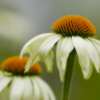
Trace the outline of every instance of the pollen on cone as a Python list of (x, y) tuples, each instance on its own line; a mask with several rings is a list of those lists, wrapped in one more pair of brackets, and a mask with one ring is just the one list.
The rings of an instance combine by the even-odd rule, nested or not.
[(55, 21), (52, 25), (52, 28), (54, 32), (67, 36), (65, 35), (69, 36), (76, 35), (83, 36), (87, 36), (85, 37), (90, 36), (94, 36), (96, 32), (96, 28), (95, 27), (92, 23), (91, 21), (86, 18), (82, 16), (76, 15), (77, 16), (74, 15), (70, 16), (64, 16)]
[[(14, 73), (15, 74), (19, 74), (23, 75), (24, 74), (25, 66), (26, 62), (27, 64), (28, 58), (29, 57), (23, 57), (21, 58), (17, 56), (13, 56), (15, 57), (11, 57), (3, 61), (0, 66), (0, 70), (2, 70)], [(32, 65), (32, 66), (29, 72), (27, 73), (30, 74), (40, 74), (41, 72), (41, 66), (39, 64), (36, 64)]]
[(32, 73), (37, 74), (42, 72), (42, 68), (41, 68), (40, 64), (36, 64), (32, 65), (32, 68), (30, 69), (30, 73)]

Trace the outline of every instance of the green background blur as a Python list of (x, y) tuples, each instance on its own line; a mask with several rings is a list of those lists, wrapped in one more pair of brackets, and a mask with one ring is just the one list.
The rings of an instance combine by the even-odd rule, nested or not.
[[(82, 15), (87, 17), (96, 25), (97, 31), (97, 36), (99, 39), (100, 35), (100, 21), (99, 23), (100, 17), (100, 12), (99, 14), (100, 6), (100, 1), (98, 0), (0, 0), (0, 61), (1, 61), (9, 56), (18, 55), (22, 47), (28, 40), (34, 36), (39, 34), (42, 33), (50, 32), (51, 30), (51, 24), (53, 21), (61, 16), (65, 15), (69, 15), (73, 14), (78, 15)], [(70, 100), (100, 100), (100, 75), (96, 74), (94, 70), (94, 73), (90, 80), (84, 80), (82, 76), (80, 68), (76, 62), (74, 69), (70, 90)], [(51, 86), (57, 96), (57, 100), (60, 100), (61, 96), (61, 91), (62, 83), (59, 82), (58, 72), (56, 70), (58, 69), (54, 68), (54, 72), (52, 74), (44, 73), (43, 77)]]

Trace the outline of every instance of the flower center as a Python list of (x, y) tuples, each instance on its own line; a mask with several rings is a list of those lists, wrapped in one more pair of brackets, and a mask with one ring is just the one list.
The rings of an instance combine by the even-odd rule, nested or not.
[(82, 16), (64, 16), (60, 18), (53, 23), (52, 28), (54, 32), (61, 34), (65, 36), (70, 36), (77, 35), (85, 37), (92, 36), (94, 36), (96, 32), (96, 29), (94, 25), (86, 18)]
[[(3, 61), (1, 65), (0, 64), (0, 69), (5, 71), (10, 72), (14, 74), (24, 75), (24, 72), (25, 68), (24, 70), (25, 66), (26, 62), (27, 64), (28, 58), (29, 57), (24, 57), (20, 58), (16, 56), (12, 57), (11, 57)], [(41, 73), (42, 70), (40, 64), (36, 64), (32, 65), (32, 66), (30, 70), (27, 74), (32, 75), (32, 74), (36, 75)]]

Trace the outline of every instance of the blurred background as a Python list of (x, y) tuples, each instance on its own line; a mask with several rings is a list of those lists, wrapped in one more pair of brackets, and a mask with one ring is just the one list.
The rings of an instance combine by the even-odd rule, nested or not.
[[(61, 16), (65, 15), (69, 15), (73, 14), (78, 15), (82, 15), (87, 17), (96, 25), (97, 31), (97, 36), (99, 39), (100, 35), (100, 30), (99, 25), (100, 27), (99, 19), (100, 21), (100, 15), (99, 11), (100, 7), (100, 1), (98, 0), (0, 0), (0, 58), (1, 62), (4, 58), (14, 55), (18, 55), (23, 45), (30, 39), (34, 36), (43, 33), (50, 32), (51, 30), (51, 24), (53, 21)], [(95, 71), (92, 78), (88, 80), (87, 81), (83, 79), (80, 68), (76, 64), (75, 68), (74, 68), (72, 81), (70, 89), (70, 100), (100, 100), (100, 75), (95, 74)], [(57, 96), (57, 100), (60, 100), (61, 96), (61, 88), (62, 84), (59, 81), (58, 72), (55, 71), (53, 74), (49, 74), (45, 73), (47, 75), (42, 78), (45, 78), (55, 92), (56, 96)]]

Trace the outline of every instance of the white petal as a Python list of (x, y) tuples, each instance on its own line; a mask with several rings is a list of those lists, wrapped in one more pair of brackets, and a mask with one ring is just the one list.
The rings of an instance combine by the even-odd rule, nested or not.
[(42, 82), (41, 84), (41, 81), (36, 78), (35, 80), (40, 90), (41, 94), (41, 99), (44, 100), (49, 100), (48, 91), (47, 92), (45, 86)]
[(44, 98), (46, 98), (42, 100), (56, 100), (55, 96), (54, 96), (53, 92), (49, 86), (48, 86), (46, 82), (45, 82), (40, 78), (39, 77), (35, 79), (37, 80), (37, 81), (43, 92), (42, 93), (44, 94)]
[(31, 56), (28, 62), (25, 67), (25, 72), (28, 72), (32, 64), (33, 64), (39, 61), (40, 60), (39, 53), (39, 49), (42, 44), (43, 42), (44, 44), (44, 42), (47, 38), (55, 36), (57, 34), (51, 33), (44, 33), (46, 34), (42, 34), (40, 35), (35, 37), (27, 43), (26, 43), (21, 52), (21, 56), (23, 56), (23, 54), (28, 52), (29, 51), (30, 56)]
[(48, 54), (44, 59), (45, 64), (48, 71), (51, 72), (52, 72), (54, 63), (54, 57), (55, 59), (54, 52), (51, 50)]
[[(100, 41), (96, 39), (90, 38), (89, 39), (95, 47), (97, 51), (99, 58), (100, 60)], [(98, 69), (99, 74), (100, 72), (100, 70)], [(100, 69), (100, 66), (99, 67)]]
[(46, 56), (53, 47), (61, 37), (62, 36), (58, 35), (54, 34), (56, 35), (51, 36), (45, 40), (41, 46), (40, 45), (40, 50), (39, 50), (41, 54), (41, 55)]
[(24, 86), (23, 99), (24, 100), (33, 100), (33, 93), (32, 89), (33, 91), (32, 87), (32, 83), (30, 78), (28, 77), (27, 76), (24, 80), (24, 84), (25, 82)]
[(35, 37), (34, 37), (27, 42), (23, 47), (21, 51), (20, 56), (22, 56), (26, 53), (32, 53), (33, 55), (34, 50), (36, 53), (38, 49), (42, 42), (50, 36), (55, 35), (52, 33), (45, 33), (40, 35), (39, 35)]
[(60, 75), (61, 80), (63, 81), (65, 71), (67, 66), (67, 62), (68, 58), (74, 47), (73, 48), (72, 39), (69, 37), (68, 39), (67, 37), (63, 39), (58, 42), (56, 52), (56, 59), (57, 65)]
[(55, 34), (54, 36), (50, 36), (50, 37), (46, 39), (40, 47), (39, 52), (41, 56), (41, 60), (43, 60), (47, 66), (46, 66), (48, 70), (48, 71), (52, 71), (52, 69), (54, 62), (53, 64), (54, 55), (52, 55), (52, 50), (54, 46), (57, 42), (57, 40), (58, 42), (61, 37), (62, 36), (58, 35)]
[(0, 92), (2, 92), (7, 86), (11, 81), (12, 79), (9, 77), (5, 77), (1, 76), (3, 77), (0, 79)]
[(100, 45), (100, 40), (99, 40), (92, 38), (88, 38), (88, 39), (97, 44)]
[(86, 39), (87, 45), (87, 51), (91, 60), (97, 71), (98, 72), (100, 73), (100, 56), (98, 54), (97, 50), (93, 44), (90, 40)]
[(79, 61), (83, 74), (84, 78), (86, 79), (90, 78), (91, 75), (93, 70), (92, 66), (88, 53), (87, 49), (88, 45), (87, 47), (88, 43), (85, 41), (87, 40), (85, 40), (80, 37), (72, 37), (73, 43), (73, 44), (75, 47), (75, 49), (77, 53)]
[(17, 77), (15, 78), (14, 79), (11, 87), (10, 100), (21, 100), (23, 98), (24, 86), (25, 82), (24, 84), (24, 79), (19, 77), (20, 78)]
[(100, 55), (100, 41), (92, 38), (89, 38), (89, 39), (93, 44), (97, 50), (99, 57)]
[(35, 56), (31, 55), (28, 61), (25, 66), (25, 73), (26, 73), (30, 70), (31, 66), (40, 61), (40, 59), (38, 55), (38, 54)]
[(32, 100), (41, 100), (41, 95), (40, 90), (36, 81), (35, 82), (35, 77), (33, 77), (32, 79), (31, 77), (33, 88), (33, 97), (34, 99)]

